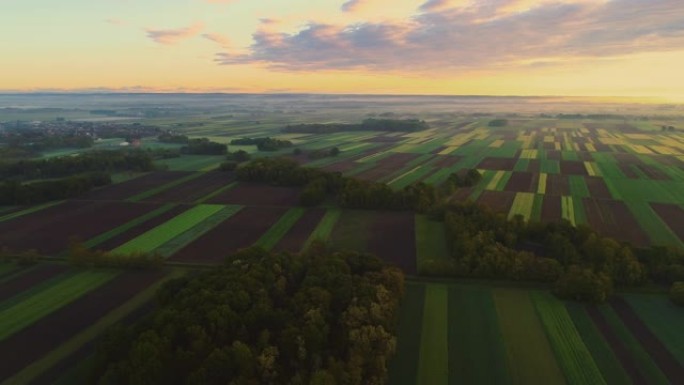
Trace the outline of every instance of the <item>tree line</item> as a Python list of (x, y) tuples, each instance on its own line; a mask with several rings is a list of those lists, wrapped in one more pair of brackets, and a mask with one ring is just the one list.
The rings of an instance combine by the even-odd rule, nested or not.
[(157, 293), (157, 309), (145, 319), (130, 326), (118, 326), (101, 339), (90, 381), (100, 384), (285, 384), (292, 385), (341, 384), (378, 385), (386, 383), (388, 362), (396, 348), (396, 317), (404, 285), (402, 273), (398, 269), (387, 267), (375, 257), (354, 252), (331, 253), (318, 244), (301, 254), (273, 253), (256, 248), (244, 250), (228, 258), (224, 267), (169, 281)]
[(262, 137), (260, 138), (245, 138), (235, 139), (231, 141), (231, 145), (256, 145), (259, 151), (270, 152), (277, 151), (281, 149), (293, 147), (293, 143), (289, 140), (285, 140), (277, 139), (269, 137)]
[(313, 133), (317, 134), (350, 131), (378, 131), (401, 132), (414, 132), (429, 129), (429, 124), (424, 121), (416, 119), (399, 120), (393, 119), (384, 119), (368, 118), (357, 124), (341, 123), (329, 123), (323, 124), (319, 123), (307, 124), (299, 124), (289, 125), (284, 128), (282, 132), (291, 133)]
[(110, 174), (101, 172), (90, 172), (82, 174), (63, 178), (55, 180), (47, 180), (28, 183), (23, 183), (15, 180), (11, 180), (0, 183), (0, 205), (23, 205), (34, 204), (56, 200), (66, 199), (79, 196), (95, 188), (107, 185), (111, 183), (111, 179)]

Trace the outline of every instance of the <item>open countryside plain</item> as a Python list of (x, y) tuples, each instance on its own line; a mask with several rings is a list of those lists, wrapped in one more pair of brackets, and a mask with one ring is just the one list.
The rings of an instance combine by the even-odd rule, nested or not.
[[(34, 207), (5, 207), (0, 212), (0, 245), (19, 252), (34, 249), (49, 259), (34, 266), (0, 265), (0, 355), (6, 358), (0, 368), (0, 384), (78, 383), (92, 354), (92, 342), (114, 322), (126, 321), (150, 306), (155, 290), (165, 281), (195, 268), (220, 264), (225, 256), (253, 244), (275, 250), (300, 251), (316, 239), (327, 241), (331, 248), (370, 251), (409, 274), (400, 322), (397, 354), (390, 366), (390, 384), (669, 384), (684, 379), (684, 335), (676, 327), (684, 323), (684, 310), (674, 307), (660, 294), (620, 294), (607, 304), (597, 306), (561, 302), (544, 290), (424, 280), (418, 277), (426, 261), (450, 257), (442, 223), (408, 212), (343, 210), (328, 202), (313, 208), (299, 208), (299, 189), (237, 182), (231, 172), (214, 171), (223, 157), (185, 155), (158, 163), (168, 169), (139, 175), (122, 175), (120, 182), (73, 199)], [(456, 171), (475, 168), (484, 176), (476, 186), (457, 190), (451, 200), (474, 200), (512, 217), (518, 214), (531, 221), (564, 221), (591, 226), (606, 235), (638, 245), (684, 246), (684, 132), (663, 132), (657, 122), (514, 117), (506, 127), (488, 127), (491, 117), (432, 118), (428, 130), (410, 133), (354, 132), (327, 134), (282, 134), (283, 125), (260, 118), (244, 120), (216, 117), (184, 130), (182, 120), (157, 120), (155, 124), (177, 125), (183, 133), (225, 142), (248, 135), (288, 139), (305, 151), (339, 147), (339, 156), (312, 160), (284, 150), (266, 155), (291, 157), (304, 165), (386, 183), (397, 190), (416, 182), (440, 184)], [(123, 252), (158, 252), (168, 263), (159, 272), (122, 272), (118, 270), (85, 270), (68, 267), (64, 261), (72, 237), (90, 248)], [(230, 151), (244, 149), (255, 157), (266, 156), (251, 146), (230, 146)], [(142, 146), (156, 146), (155, 138), (145, 138)]]

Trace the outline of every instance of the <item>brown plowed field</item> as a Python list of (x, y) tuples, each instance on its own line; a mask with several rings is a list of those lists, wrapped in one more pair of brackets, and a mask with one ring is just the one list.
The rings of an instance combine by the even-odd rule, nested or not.
[(191, 206), (188, 205), (178, 205), (170, 210), (147, 221), (95, 246), (94, 249), (104, 250), (109, 251), (142, 234), (156, 227), (178, 215), (186, 210)]
[(384, 177), (386, 177), (402, 169), (409, 162), (420, 156), (419, 154), (397, 153), (377, 161), (376, 166), (355, 176), (358, 178), (370, 181), (377, 181)]
[(40, 283), (63, 273), (69, 269), (66, 265), (50, 264), (44, 264), (28, 270), (19, 275), (12, 278), (7, 281), (0, 283), (0, 302), (12, 297)]
[(582, 161), (592, 161), (594, 160), (592, 154), (591, 156), (591, 152), (583, 151), (579, 151), (578, 153), (577, 151), (578, 158)]
[(240, 183), (235, 187), (216, 196), (210, 199), (207, 203), (227, 204), (267, 206), (294, 206), (299, 204), (300, 189), (293, 187), (284, 187), (253, 183)]
[(559, 196), (545, 195), (542, 202), (541, 221), (546, 223), (549, 222), (559, 222), (562, 218), (562, 210), (561, 197)]
[(632, 164), (622, 163), (617, 165), (621, 171), (625, 176), (626, 177), (632, 179), (639, 179), (640, 177), (638, 173), (632, 168), (633, 166)]
[(504, 191), (484, 191), (477, 200), (477, 203), (481, 204), (490, 208), (494, 211), (498, 212), (507, 213), (509, 212), (516, 194), (514, 192)]
[(322, 169), (329, 172), (341, 172), (343, 173), (348, 171), (358, 166), (358, 163), (355, 162), (351, 160), (344, 160), (339, 162), (338, 162), (325, 166), (320, 169)]
[(538, 174), (535, 174), (527, 172), (518, 172), (514, 171), (511, 176), (505, 187), (505, 191), (522, 192), (536, 192), (538, 180)]
[(30, 233), (42, 226), (46, 226), (56, 221), (73, 216), (77, 215), (84, 211), (92, 210), (93, 208), (98, 206), (98, 203), (77, 201), (66, 201), (66, 202), (32, 213), (6, 221), (0, 222), (0, 245), (3, 238), (12, 232), (22, 233)]
[(316, 208), (308, 210), (288, 231), (279, 242), (275, 245), (274, 250), (278, 251), (299, 252), (303, 247), (305, 243), (320, 221), (325, 214), (325, 210)]
[(594, 146), (598, 152), (612, 152), (612, 150), (610, 146), (605, 144), (596, 142), (595, 144), (594, 142)]
[(146, 201), (165, 202), (184, 202), (188, 203), (193, 202), (229, 184), (234, 181), (234, 173), (226, 172), (214, 171), (216, 172), (208, 172), (201, 176), (167, 190), (163, 191), (158, 194), (146, 199)]
[(389, 263), (397, 266), (403, 270), (406, 274), (416, 274), (416, 268), (415, 221), (413, 212), (381, 212), (376, 215), (371, 226), (371, 236), (368, 243), (368, 248), (369, 252), (374, 254)]
[(442, 168), (448, 168), (453, 166), (464, 158), (462, 156), (442, 155), (437, 155), (435, 160), (431, 163), (431, 167)]
[(559, 196), (563, 195), (567, 196), (571, 195), (569, 180), (566, 175), (552, 174), (548, 174), (547, 179), (546, 195), (550, 195)]
[(561, 160), (560, 163), (560, 168), (561, 174), (568, 175), (588, 175), (585, 167), (583, 162), (579, 161), (571, 161)]
[(684, 210), (680, 206), (671, 204), (651, 203), (650, 205), (657, 214), (678, 237), (684, 242)]
[(623, 342), (613, 330), (597, 307), (592, 305), (587, 307), (587, 313), (599, 331), (603, 336), (623, 368), (632, 381), (634, 385), (648, 385), (648, 383), (644, 377), (637, 368), (637, 363), (630, 353), (628, 349)]
[(616, 161), (617, 163), (628, 164), (641, 164), (643, 163), (639, 157), (631, 153), (614, 153), (612, 155)]
[(172, 260), (188, 262), (222, 262), (225, 258), (238, 250), (253, 245), (288, 209), (284, 207), (254, 207), (246, 207), (182, 249), (172, 256)]
[(167, 171), (159, 171), (150, 173), (134, 179), (120, 183), (107, 186), (80, 196), (79, 199), (90, 200), (122, 200), (169, 183), (175, 180), (191, 174), (191, 172)]
[(36, 249), (39, 253), (51, 255), (66, 250), (70, 239), (76, 238), (84, 241), (88, 239), (115, 228), (151, 211), (159, 206), (149, 203), (111, 202), (99, 202), (95, 203), (87, 203), (86, 209), (78, 210), (72, 215), (66, 214), (45, 224), (40, 217), (27, 216), (18, 219), (17, 228), (0, 233), (0, 243), (12, 250), (21, 250)]
[(546, 150), (551, 150), (551, 151), (555, 150), (555, 143), (551, 142), (543, 142), (542, 147)]
[(122, 274), (98, 288), (84, 295), (73, 302), (40, 319), (35, 323), (0, 342), (0, 354), (2, 361), (0, 368), (0, 381), (14, 374), (65, 342), (76, 334), (94, 323), (118, 306), (122, 304), (153, 283), (163, 277), (164, 273), (160, 272), (154, 272), (131, 271)]
[(561, 151), (557, 150), (547, 150), (546, 153), (546, 158), (550, 160), (554, 160), (561, 161), (562, 157), (561, 156)]
[(541, 169), (541, 164), (539, 159), (531, 159), (529, 162), (527, 169), (528, 172), (535, 173), (540, 173)]
[(611, 199), (613, 198), (603, 178), (599, 177), (594, 177), (588, 176), (584, 179), (590, 193), (591, 197), (599, 199)]
[(482, 161), (478, 164), (477, 168), (481, 169), (492, 170), (502, 170), (511, 171), (514, 169), (517, 159), (513, 158), (507, 158), (487, 157)]
[(643, 173), (647, 175), (649, 179), (654, 180), (671, 180), (670, 176), (666, 174), (659, 169), (650, 165), (642, 164), (637, 166)]
[(641, 227), (626, 205), (622, 201), (585, 198), (583, 202), (588, 221), (591, 227), (605, 236), (628, 242), (640, 247), (648, 246), (651, 243), (649, 237)]
[(624, 324), (631, 332), (645, 349), (653, 360), (669, 380), (673, 384), (679, 383), (684, 377), (684, 368), (662, 343), (641, 320), (630, 306), (620, 297), (615, 297), (610, 303), (612, 307), (622, 320)]

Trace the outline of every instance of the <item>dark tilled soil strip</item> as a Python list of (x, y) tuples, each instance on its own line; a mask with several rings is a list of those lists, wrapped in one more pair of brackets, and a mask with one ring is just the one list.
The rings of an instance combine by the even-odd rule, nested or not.
[(441, 168), (446, 168), (454, 166), (454, 165), (464, 158), (462, 156), (442, 155), (437, 155), (437, 159), (432, 163), (431, 164), (432, 167)]
[(158, 171), (131, 180), (116, 184), (110, 185), (86, 194), (78, 198), (80, 199), (89, 200), (122, 200), (139, 194), (145, 191), (150, 190), (191, 174), (191, 172), (169, 171)]
[(187, 210), (191, 206), (185, 205), (178, 205), (170, 210), (147, 221), (99, 244), (94, 246), (94, 249), (104, 250), (109, 251), (142, 234), (158, 226)]
[(487, 157), (482, 161), (478, 164), (477, 168), (481, 169), (494, 170), (501, 170), (512, 171), (517, 163), (517, 159), (513, 158), (505, 158)]
[(527, 172), (513, 172), (508, 182), (505, 187), (505, 191), (522, 192), (532, 192), (536, 191), (537, 184), (533, 181), (537, 178), (534, 178), (534, 174)]
[(507, 213), (509, 212), (513, 202), (516, 194), (512, 192), (504, 191), (484, 191), (480, 196), (477, 201), (478, 203), (486, 206), (496, 212)]
[(650, 239), (639, 223), (624, 202), (615, 200), (599, 200), (599, 204), (603, 205), (609, 212), (613, 220), (612, 234), (608, 235), (617, 239), (626, 241), (640, 247), (644, 247), (650, 244)]
[(630, 306), (620, 297), (616, 297), (610, 301), (610, 305), (620, 317), (625, 325), (641, 344), (649, 354), (653, 360), (666, 376), (673, 384), (680, 383), (684, 378), (684, 368), (662, 343), (648, 328), (641, 320)]
[(207, 203), (230, 204), (246, 205), (279, 206), (295, 206), (299, 203), (300, 189), (296, 188), (271, 186), (263, 184), (241, 183), (235, 187), (212, 198)]
[(547, 179), (547, 184), (546, 195), (559, 196), (564, 195), (566, 196), (571, 195), (569, 180), (566, 175), (552, 174), (548, 174)]
[(561, 151), (559, 150), (547, 150), (546, 153), (546, 158), (550, 160), (554, 160), (561, 161), (562, 157), (561, 156)]
[(159, 272), (139, 272), (127, 272), (98, 288), (86, 294), (70, 304), (41, 319), (32, 325), (0, 342), (0, 354), (3, 358), (0, 367), (0, 381), (9, 377), (52, 350), (92, 324), (112, 310), (126, 301), (162, 277), (165, 273)]
[(299, 252), (303, 247), (305, 243), (320, 221), (325, 214), (325, 210), (321, 209), (310, 209), (297, 221), (274, 247), (275, 251)]
[(671, 204), (651, 203), (651, 206), (658, 215), (679, 238), (684, 242), (684, 209), (676, 205)]
[(635, 166), (637, 167), (652, 180), (671, 180), (670, 176), (666, 174), (657, 168), (650, 165), (643, 164)]
[(393, 173), (405, 167), (407, 163), (415, 159), (421, 155), (417, 154), (396, 153), (378, 161), (375, 167), (361, 173), (356, 176), (357, 178), (372, 181), (376, 181)]
[(586, 311), (589, 316), (592, 320), (594, 324), (604, 337), (627, 374), (631, 379), (634, 385), (648, 385), (648, 382), (638, 370), (634, 359), (627, 348), (617, 335), (614, 332), (597, 307), (593, 306), (587, 306)]
[(568, 175), (588, 175), (587, 171), (582, 161), (571, 161), (562, 160), (560, 163), (560, 168), (561, 174)]
[(26, 233), (31, 233), (42, 227), (49, 225), (54, 222), (78, 215), (85, 211), (93, 210), (100, 207), (101, 203), (73, 201), (68, 201), (61, 204), (4, 222), (0, 222), (0, 244), (2, 244), (4, 239), (11, 238), (17, 234)]
[(559, 222), (562, 217), (562, 205), (560, 196), (545, 195), (542, 202), (541, 221), (546, 223), (547, 222)]
[(583, 151), (578, 151), (577, 154), (580, 160), (583, 161), (593, 161), (593, 157), (591, 154), (591, 152)]
[(159, 193), (146, 199), (146, 201), (167, 202), (193, 202), (200, 198), (229, 184), (234, 181), (234, 174), (229, 172), (222, 172), (217, 171), (213, 172), (208, 172), (204, 175)]
[(529, 172), (535, 173), (539, 173), (541, 170), (541, 163), (539, 159), (533, 159), (529, 161), (529, 162), (527, 170)]
[(613, 199), (612, 195), (602, 177), (585, 177), (585, 181), (591, 196), (591, 197), (599, 199)]
[(68, 269), (67, 265), (49, 264), (44, 264), (28, 270), (21, 274), (8, 280), (8, 281), (0, 283), (0, 302), (10, 298), (40, 283), (67, 271)]
[(159, 206), (150, 203), (140, 204), (125, 202), (101, 202), (92, 210), (82, 211), (77, 215), (67, 216), (44, 226), (38, 227), (31, 231), (12, 232), (8, 235), (0, 235), (0, 241), (12, 250), (20, 250), (35, 249), (39, 252), (48, 255), (60, 252), (67, 249), (70, 238), (86, 240), (110, 230), (152, 210)]
[(343, 173), (348, 171), (358, 166), (358, 163), (355, 162), (351, 160), (345, 160), (338, 162), (322, 167), (323, 170), (330, 172), (341, 172)]
[(171, 260), (201, 262), (221, 262), (225, 258), (238, 250), (253, 245), (288, 209), (284, 207), (262, 207), (252, 206), (243, 209), (198, 239), (188, 245), (172, 256)]
[(407, 212), (383, 212), (376, 215), (371, 228), (371, 237), (368, 244), (368, 250), (382, 259), (401, 268), (406, 274), (415, 274), (417, 270), (416, 263), (415, 224), (414, 214)]

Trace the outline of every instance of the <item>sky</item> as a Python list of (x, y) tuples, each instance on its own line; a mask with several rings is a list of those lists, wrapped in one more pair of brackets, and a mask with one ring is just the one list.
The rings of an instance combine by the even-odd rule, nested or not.
[(630, 96), (684, 103), (684, 0), (59, 0), (0, 0), (0, 91), (73, 90), (188, 92), (207, 92), (510, 95)]

